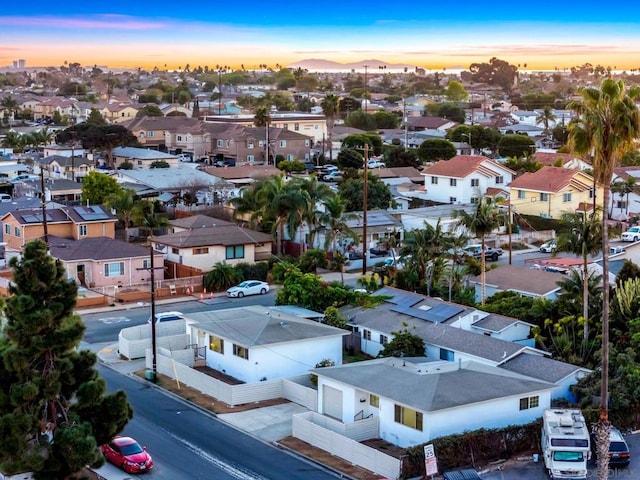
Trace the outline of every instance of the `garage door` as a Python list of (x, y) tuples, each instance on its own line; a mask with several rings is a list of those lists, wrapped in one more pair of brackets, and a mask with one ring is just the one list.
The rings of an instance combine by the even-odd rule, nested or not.
[(342, 391), (325, 385), (323, 387), (323, 413), (326, 415), (339, 420), (342, 420)]

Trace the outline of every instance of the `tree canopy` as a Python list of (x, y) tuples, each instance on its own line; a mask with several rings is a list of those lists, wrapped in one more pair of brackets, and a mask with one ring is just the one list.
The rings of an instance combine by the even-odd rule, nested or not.
[(424, 162), (427, 162), (443, 160), (448, 160), (456, 155), (457, 152), (455, 146), (450, 141), (442, 139), (429, 139), (422, 142), (418, 148), (417, 151), (418, 158)]
[[(392, 202), (392, 196), (388, 186), (375, 175), (369, 172), (367, 188), (368, 205), (368, 209), (388, 209)], [(363, 211), (363, 195), (364, 181), (362, 176), (346, 182), (339, 183), (339, 194), (346, 202), (346, 211)]]
[(39, 239), (26, 245), (21, 260), (15, 257), (9, 262), (14, 272), (5, 312), (7, 320), (0, 339), (0, 468), (6, 473), (11, 474), (28, 471), (35, 472), (38, 479), (62, 479), (83, 469), (86, 465), (97, 466), (104, 462), (98, 447), (121, 431), (133, 414), (124, 391), (106, 395), (106, 385), (95, 370), (96, 356), (91, 351), (78, 349), (84, 332), (84, 325), (79, 317), (73, 313), (77, 295), (77, 283), (68, 280), (65, 269), (61, 262), (48, 255), (46, 244)]
[(498, 152), (501, 157), (516, 157), (518, 158), (530, 155), (534, 153), (535, 141), (527, 135), (510, 134), (512, 135), (506, 135), (501, 138), (498, 143)]
[(499, 86), (507, 93), (513, 88), (515, 79), (517, 74), (517, 67), (495, 57), (492, 57), (488, 63), (475, 63), (471, 64), (469, 69), (472, 74), (472, 81), (480, 83), (486, 83)]
[(121, 189), (115, 178), (100, 172), (92, 171), (87, 174), (82, 180), (82, 202), (91, 204), (93, 205), (105, 203), (105, 200), (111, 196), (118, 193)]

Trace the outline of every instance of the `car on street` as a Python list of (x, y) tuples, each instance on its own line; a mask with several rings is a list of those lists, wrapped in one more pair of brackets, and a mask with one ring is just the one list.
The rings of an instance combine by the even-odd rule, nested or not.
[[(180, 312), (176, 311), (171, 311), (169, 312), (155, 313), (156, 323), (159, 323), (171, 321), (184, 319), (184, 315)], [(151, 318), (150, 316), (146, 323), (151, 323)]]
[[(482, 256), (482, 245), (480, 244), (467, 245), (463, 250), (465, 255), (473, 257), (479, 260)], [(485, 245), (484, 253), (485, 259), (496, 262), (503, 253), (503, 250), (500, 248), (493, 248)]]
[[(609, 458), (609, 465), (612, 467), (628, 467), (631, 459), (631, 455), (629, 447), (625, 439), (620, 430), (612, 426), (610, 433)], [(592, 434), (591, 444), (592, 448), (592, 455), (591, 459), (593, 463), (597, 463), (597, 451), (595, 438)]]
[(539, 249), (541, 253), (554, 253), (557, 248), (557, 243), (555, 239), (552, 239), (542, 244)]
[(386, 256), (389, 254), (389, 250), (384, 246), (382, 245), (378, 245), (378, 246), (370, 248), (369, 252), (371, 256)]
[(101, 451), (107, 461), (121, 468), (126, 472), (132, 474), (142, 473), (151, 470), (153, 466), (153, 461), (151, 455), (146, 451), (146, 447), (142, 447), (137, 441), (130, 437), (120, 436), (116, 436), (108, 443), (101, 446)]
[(343, 180), (343, 177), (341, 172), (337, 171), (332, 171), (328, 173), (324, 175), (323, 174), (322, 180), (326, 182), (338, 182)]
[(322, 170), (327, 173), (328, 173), (340, 170), (339, 169), (338, 167), (332, 164), (327, 164), (322, 166)]
[(626, 242), (636, 242), (640, 240), (640, 226), (634, 226), (622, 234), (622, 240)]
[(367, 168), (370, 169), (384, 168), (386, 167), (385, 163), (377, 160), (369, 160), (367, 163)]
[(263, 295), (267, 293), (270, 288), (268, 283), (262, 281), (254, 280), (248, 280), (243, 282), (233, 287), (229, 288), (226, 292), (227, 297), (236, 297), (241, 298), (245, 296), (252, 295)]

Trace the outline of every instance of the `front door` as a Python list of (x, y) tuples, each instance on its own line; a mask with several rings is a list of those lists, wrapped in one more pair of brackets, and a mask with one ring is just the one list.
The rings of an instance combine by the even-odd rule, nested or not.
[(78, 283), (82, 286), (86, 287), (85, 278), (85, 268), (84, 264), (78, 264), (76, 268), (77, 270), (77, 275), (76, 275)]

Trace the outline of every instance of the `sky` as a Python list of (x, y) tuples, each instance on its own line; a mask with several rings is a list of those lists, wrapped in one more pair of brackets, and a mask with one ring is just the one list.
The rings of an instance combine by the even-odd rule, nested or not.
[(287, 66), (306, 59), (323, 59), (343, 63), (374, 59), (390, 65), (400, 64), (432, 69), (468, 68), (471, 63), (484, 63), (495, 57), (529, 70), (555, 70), (591, 63), (620, 70), (640, 68), (640, 6), (633, 0), (617, 0), (613, 9), (601, 2), (599, 8), (590, 0), (579, 2), (540, 0), (533, 2), (497, 0), (490, 2), (459, 0), (453, 2), (409, 0), (355, 2), (330, 0), (303, 2), (279, 0), (207, 0), (141, 2), (134, 0), (111, 0), (107, 2), (32, 0), (23, 3), (15, 0), (4, 0), (0, 12), (0, 66), (10, 65), (14, 60), (25, 59), (28, 66), (61, 66), (65, 61), (116, 68), (177, 68), (189, 64), (191, 68), (217, 65), (258, 70), (260, 64)]

